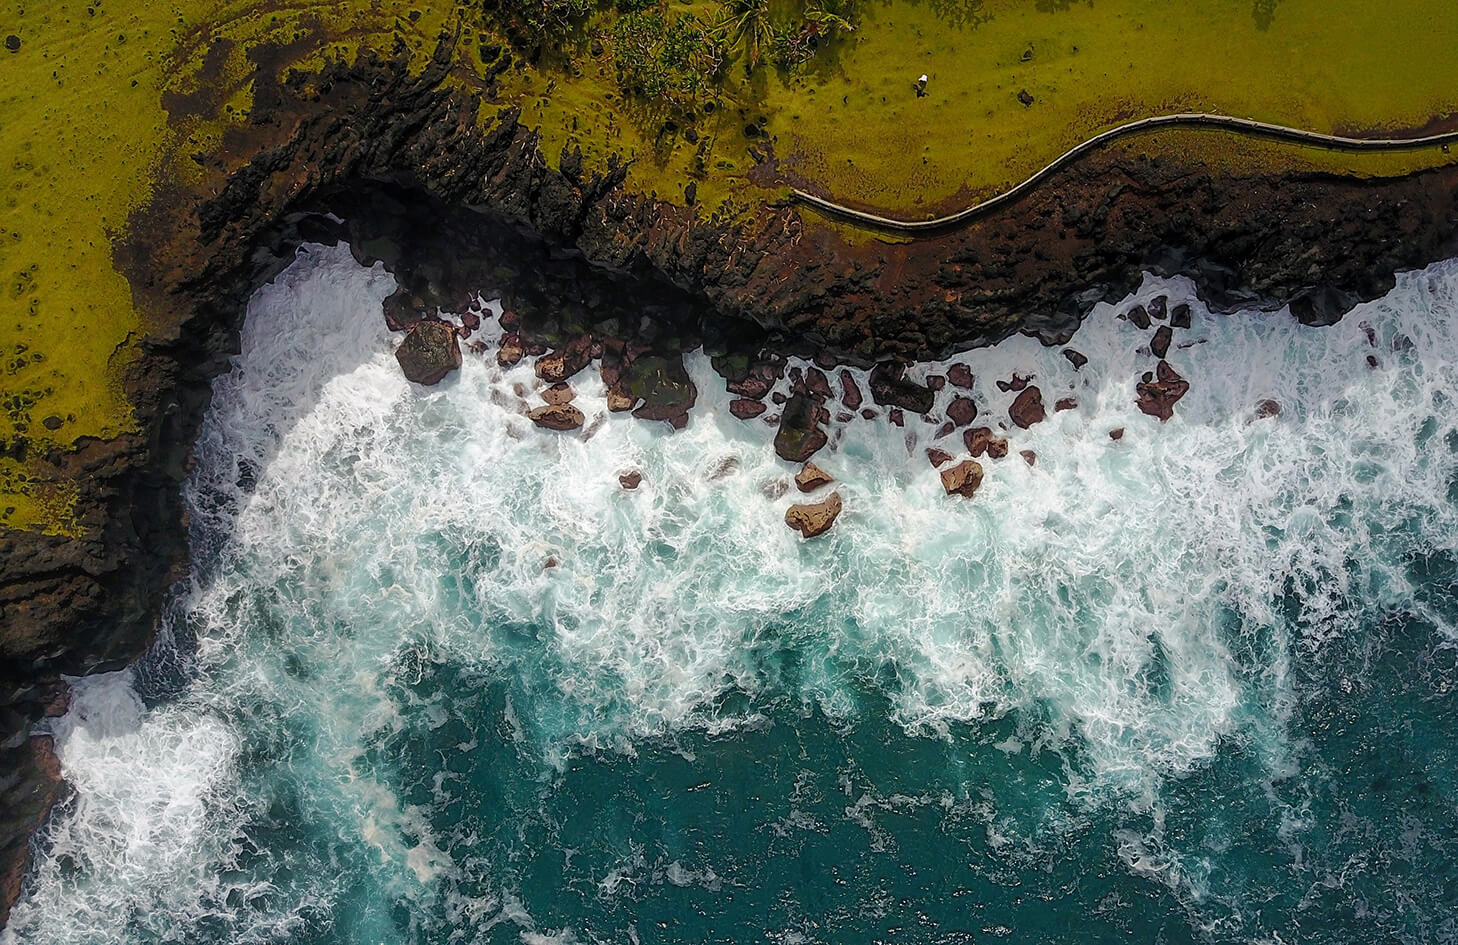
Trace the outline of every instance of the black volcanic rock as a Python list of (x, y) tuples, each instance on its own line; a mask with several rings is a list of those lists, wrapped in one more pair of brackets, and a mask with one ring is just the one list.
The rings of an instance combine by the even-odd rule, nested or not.
[(919, 414), (927, 413), (933, 407), (935, 394), (929, 388), (904, 379), (905, 365), (897, 362), (880, 362), (872, 369), (868, 381), (873, 401), (881, 406), (893, 406)]
[(804, 463), (827, 443), (827, 435), (821, 427), (823, 409), (806, 393), (795, 393), (786, 403), (780, 419), (779, 427), (774, 440), (775, 450), (781, 458), (791, 462)]

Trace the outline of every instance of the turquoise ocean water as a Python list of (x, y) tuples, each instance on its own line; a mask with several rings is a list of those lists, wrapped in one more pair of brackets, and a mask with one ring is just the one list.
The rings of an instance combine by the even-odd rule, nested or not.
[[(234, 371), (218, 379), (190, 489), (195, 568), (152, 655), (130, 671), (79, 681), (72, 711), (53, 725), (74, 799), (52, 822), (4, 945), (539, 943), (1438, 943), (1458, 939), (1458, 263), (1402, 276), (1395, 291), (1328, 329), (1306, 329), (1284, 315), (1209, 316), (1182, 283), (1149, 279), (1135, 297), (1193, 301), (1196, 319), (1169, 358), (1194, 386), (1165, 426), (1132, 407), (1148, 337), (1101, 305), (1073, 343), (1091, 359), (1082, 371), (1027, 338), (969, 354), (984, 414), (1006, 415), (993, 378), (1034, 372), (1048, 402), (1072, 395), (1080, 404), (1017, 436), (973, 501), (948, 500), (922, 454), (932, 431), (856, 420), (816, 460), (836, 476), (847, 510), (827, 537), (804, 543), (782, 524), (791, 467), (773, 457), (770, 426), (736, 421), (705, 357), (690, 359), (702, 397), (685, 431), (609, 415), (595, 370), (575, 380), (588, 429), (568, 437), (537, 432), (522, 415), (535, 377), (476, 357), (438, 389), (411, 388), (399, 375), (378, 307), (394, 282), (336, 249), (314, 247), (253, 301)], [(640, 469), (643, 488), (625, 493), (617, 475)], [(1262, 398), (1281, 404), (1279, 417), (1255, 419)]]

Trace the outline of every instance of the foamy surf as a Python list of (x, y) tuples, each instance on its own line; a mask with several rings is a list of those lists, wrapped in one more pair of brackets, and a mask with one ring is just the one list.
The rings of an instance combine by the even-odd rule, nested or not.
[[(684, 940), (734, 927), (730, 890), (784, 940), (864, 940), (918, 909), (937, 926), (912, 941), (960, 932), (955, 920), (981, 914), (980, 935), (1020, 909), (997, 890), (1048, 881), (1049, 915), (1097, 912), (1061, 889), (1097, 872), (1110, 922), (1216, 940), (1267, 941), (1334, 871), (1341, 848), (1314, 813), (1332, 794), (1308, 719), (1373, 658), (1361, 643), (1397, 614), (1422, 622), (1425, 653), (1451, 644), (1452, 599), (1426, 592), (1412, 562), (1454, 557), (1458, 264), (1401, 276), (1394, 292), (1325, 330), (1264, 313), (1209, 316), (1184, 283), (1149, 279), (1129, 301), (1096, 309), (1074, 342), (1085, 368), (1025, 337), (967, 355), (984, 417), (1005, 417), (1012, 398), (991, 383), (1016, 372), (1079, 404), (1021, 432), (971, 502), (947, 497), (925, 456), (935, 426), (858, 420), (836, 426), (817, 462), (836, 476), (846, 509), (830, 534), (807, 544), (783, 525), (793, 468), (774, 457), (771, 426), (731, 418), (723, 383), (698, 354), (687, 365), (701, 396), (685, 431), (610, 415), (596, 369), (574, 379), (584, 432), (548, 435), (527, 422), (517, 386), (538, 387), (531, 369), (473, 357), (439, 388), (414, 388), (401, 378), (378, 310), (394, 281), (337, 249), (316, 247), (251, 302), (235, 369), (217, 381), (190, 488), (197, 578), (173, 627), (182, 678), (150, 683), (127, 674), (87, 681), (55, 733), (77, 801), (56, 819), (6, 942)], [(1193, 386), (1166, 425), (1133, 406), (1149, 336), (1116, 314), (1162, 293), (1195, 309), (1169, 358)], [(829, 892), (799, 898), (836, 870), (830, 851), (857, 859), (867, 876), (891, 862), (947, 880), (894, 887), (844, 876), (855, 910)], [(1249, 905), (1275, 869), (1294, 891), (1287, 913)], [(654, 906), (707, 916), (703, 928), (648, 932)], [(1272, 835), (1258, 855), (1230, 817), (1250, 819)], [(617, 475), (639, 470), (643, 486), (624, 492)], [(956, 913), (962, 894), (988, 905)]]

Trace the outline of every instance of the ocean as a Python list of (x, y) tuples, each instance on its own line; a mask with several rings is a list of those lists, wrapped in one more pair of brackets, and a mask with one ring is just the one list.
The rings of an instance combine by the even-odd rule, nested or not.
[[(24, 894), (0, 940), (8, 945), (540, 943), (1436, 943), (1458, 941), (1458, 261), (1399, 276), (1396, 289), (1329, 328), (1305, 328), (1284, 313), (1209, 314), (1186, 281), (1149, 278), (1128, 301), (1096, 308), (1071, 344), (1090, 359), (1081, 370), (1028, 337), (965, 354), (985, 416), (1007, 416), (993, 379), (1032, 373), (1046, 398), (1078, 402), (1012, 439), (973, 500), (947, 496), (924, 454), (936, 427), (861, 420), (837, 425), (816, 462), (836, 477), (846, 509), (828, 535), (806, 542), (783, 524), (795, 468), (775, 458), (772, 426), (730, 417), (724, 385), (701, 353), (687, 359), (701, 396), (686, 430), (609, 414), (595, 366), (572, 381), (588, 426), (565, 436), (534, 429), (521, 406), (538, 385), (529, 363), (502, 370), (488, 352), (433, 389), (403, 380), (379, 308), (395, 282), (338, 247), (307, 246), (291, 268), (253, 297), (232, 371), (218, 378), (187, 491), (194, 562), (151, 653), (128, 671), (77, 680), (71, 712), (51, 724), (73, 797), (50, 821)], [(1168, 358), (1192, 386), (1165, 425), (1133, 406), (1149, 336), (1117, 314), (1160, 294), (1194, 309)], [(644, 484), (626, 492), (618, 475), (637, 470)]]

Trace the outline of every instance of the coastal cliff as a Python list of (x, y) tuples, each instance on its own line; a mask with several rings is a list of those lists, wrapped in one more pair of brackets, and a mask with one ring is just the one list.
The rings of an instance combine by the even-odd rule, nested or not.
[(187, 573), (187, 524), (180, 491), (214, 376), (226, 368), (249, 294), (287, 265), (302, 242), (347, 240), (361, 260), (383, 260), (401, 285), (399, 307), (424, 314), (478, 292), (504, 297), (523, 320), (523, 337), (542, 350), (584, 333), (671, 354), (702, 345), (720, 358), (801, 354), (828, 365), (933, 359), (1025, 332), (1051, 344), (1067, 343), (1093, 305), (1125, 296), (1147, 272), (1190, 277), (1212, 310), (1285, 309), (1308, 324), (1327, 324), (1392, 287), (1394, 274), (1458, 253), (1458, 164), (1391, 177), (1232, 168), (1145, 140), (1119, 144), (1069, 167), (1014, 205), (961, 229), (913, 240), (882, 240), (824, 220), (782, 199), (786, 187), (803, 183), (770, 140), (757, 142), (752, 178), (769, 196), (757, 207), (712, 209), (629, 185), (628, 161), (584, 162), (580, 148), (547, 149), (543, 133), (495, 89), (459, 82), (457, 35), (440, 36), (428, 64), (368, 53), (309, 72), (294, 70), (287, 48), (261, 45), (249, 53), (257, 68), (249, 117), (226, 131), (214, 151), (178, 156), (200, 169), (191, 179), (165, 168), (114, 244), (114, 259), (148, 325), (120, 374), (134, 428), (21, 458), (48, 465), (55, 477), (81, 483), (66, 530), (0, 529), (0, 682), (8, 815), (0, 825), (0, 920), (18, 888), (30, 835), (61, 793), (59, 768), (46, 740), (28, 735), (33, 722), (64, 707), (58, 677), (121, 668), (146, 650), (173, 584)]

